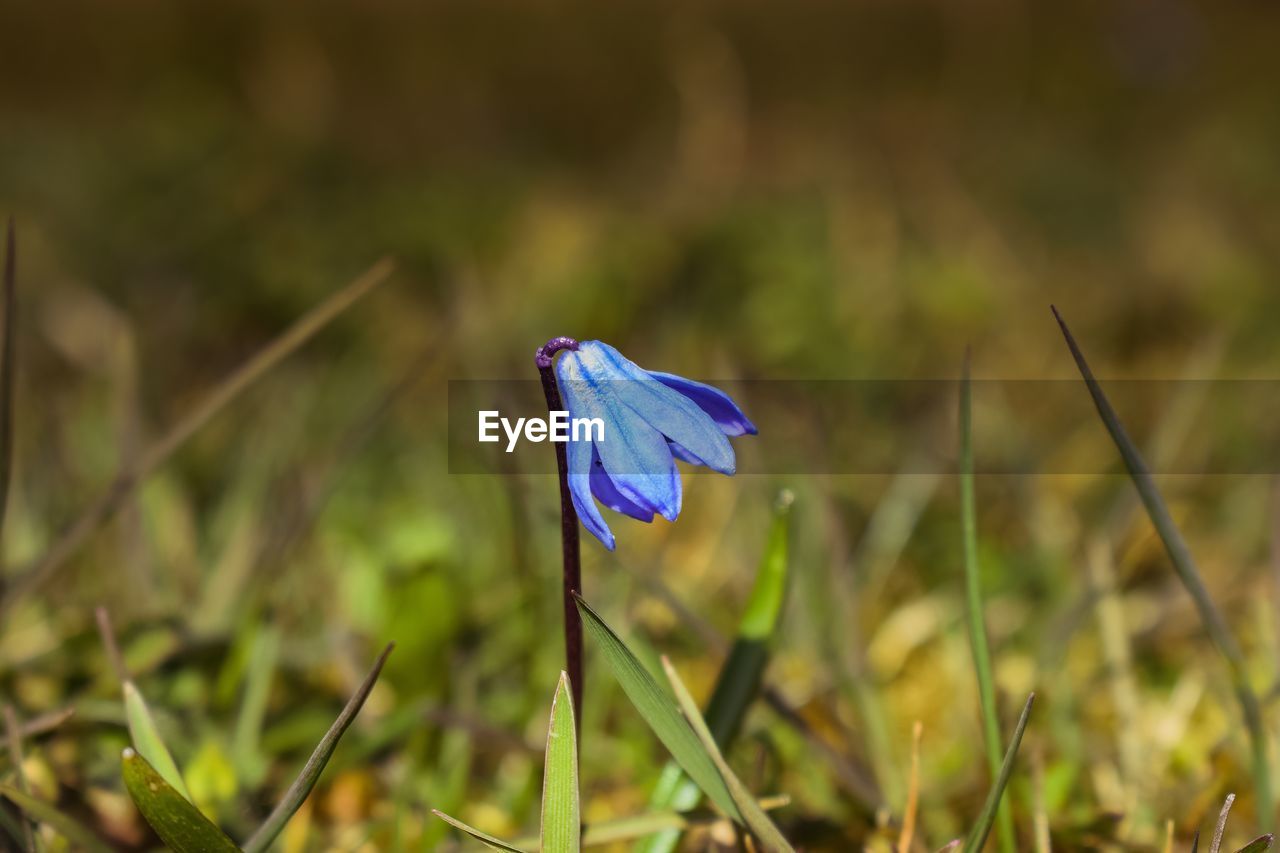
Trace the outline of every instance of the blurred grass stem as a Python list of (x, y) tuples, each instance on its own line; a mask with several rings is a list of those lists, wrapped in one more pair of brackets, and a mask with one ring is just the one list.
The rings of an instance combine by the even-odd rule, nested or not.
[(1209, 636), (1226, 659), (1251, 743), (1253, 772), (1259, 824), (1264, 831), (1270, 831), (1274, 824), (1267, 742), (1258, 698), (1248, 680), (1245, 658), (1221, 613), (1212, 601), (1189, 549), (1174, 521), (1143, 459), (1102, 390), (1065, 322), (1055, 307), (1051, 308), (1103, 423), (1120, 453), (1126, 469), (1182, 583), (1192, 597)]
[[(966, 599), (969, 634), (977, 679), (988, 765), (993, 780), (1000, 772), (1002, 760), (998, 712), (989, 646), (983, 614), (984, 609), (977, 549), (977, 536), (972, 439), (972, 409), (969, 352), (965, 353), (960, 399), (960, 488), (964, 569), (966, 584)], [(1012, 817), (1007, 801), (1000, 801), (997, 814), (998, 840), (1002, 853), (1014, 853), (1015, 848)]]

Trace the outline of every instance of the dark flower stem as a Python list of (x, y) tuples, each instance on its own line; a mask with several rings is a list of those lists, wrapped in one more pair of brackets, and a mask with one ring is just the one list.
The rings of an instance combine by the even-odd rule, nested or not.
[[(561, 530), (563, 561), (562, 581), (566, 670), (569, 677), (577, 728), (581, 731), (584, 679), (583, 656), (583, 628), (581, 616), (574, 599), (574, 593), (581, 594), (581, 574), (578, 519), (572, 500), (568, 479), (567, 450), (564, 442), (552, 442), (556, 454), (561, 506)], [(539, 370), (548, 409), (552, 412), (564, 409), (552, 364), (555, 354), (563, 350), (578, 350), (578, 341), (567, 337), (558, 337), (550, 340), (536, 352), (535, 362)]]

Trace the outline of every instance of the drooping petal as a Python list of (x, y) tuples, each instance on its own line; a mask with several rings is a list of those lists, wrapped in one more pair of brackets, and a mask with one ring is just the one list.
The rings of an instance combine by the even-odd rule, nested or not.
[(589, 437), (583, 437), (578, 440), (567, 442), (567, 454), (568, 480), (571, 497), (576, 512), (584, 527), (601, 541), (609, 551), (615, 549), (615, 538), (599, 511), (592, 496), (591, 480), (592, 476), (594, 452)]
[(556, 365), (557, 380), (571, 418), (584, 417), (600, 419), (604, 425), (604, 438), (593, 443), (612, 482), (624, 497), (641, 507), (650, 508), (672, 521), (678, 516), (682, 497), (681, 481), (669, 448), (662, 434), (617, 397), (615, 386), (619, 377), (604, 372), (590, 370), (579, 350), (563, 353)]
[(597, 451), (593, 449), (593, 461), (590, 482), (591, 491), (595, 498), (606, 507), (640, 521), (648, 523), (652, 521), (655, 512), (650, 508), (641, 506), (628, 499), (619, 491), (606, 471)]
[(682, 377), (657, 371), (648, 371), (649, 374), (664, 385), (678, 392), (691, 400), (717, 423), (724, 434), (728, 436), (754, 435), (758, 432), (756, 427), (729, 396), (718, 388)]
[(702, 460), (696, 457), (685, 448), (676, 442), (668, 440), (668, 444), (673, 456), (677, 459), (692, 465), (703, 465)]
[(664, 436), (678, 443), (709, 468), (727, 474), (735, 473), (736, 461), (732, 447), (716, 422), (688, 397), (666, 386), (626, 358), (613, 347), (598, 341), (585, 341), (576, 354), (589, 375), (610, 378), (607, 391)]

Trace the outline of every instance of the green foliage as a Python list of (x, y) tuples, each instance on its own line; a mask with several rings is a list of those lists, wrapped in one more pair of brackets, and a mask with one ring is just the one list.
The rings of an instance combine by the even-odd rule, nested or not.
[(967, 837), (964, 846), (965, 853), (978, 853), (984, 846), (999, 808), (1006, 787), (1011, 777), (1016, 757), (1027, 725), (1034, 700), (1034, 694), (1030, 694), (1017, 723), (1010, 743), (977, 822)]
[(660, 687), (658, 683), (615, 632), (579, 597), (577, 602), (589, 635), (603, 654), (610, 670), (637, 711), (687, 774), (718, 807), (736, 820), (741, 821), (742, 816), (718, 769), (672, 697)]
[[(794, 495), (786, 490), (775, 500), (774, 512), (764, 552), (757, 570), (755, 582), (734, 643), (723, 663), (705, 713), (706, 724), (719, 748), (725, 751), (732, 742), (750, 705), (756, 697), (769, 657), (769, 651), (780, 623), (789, 578), (791, 513)], [(696, 783), (689, 779), (675, 762), (669, 762), (662, 772), (649, 801), (650, 808), (684, 810), (695, 808), (701, 800), (701, 792)], [(671, 853), (679, 843), (680, 833), (673, 828), (645, 839), (637, 845), (637, 853)]]
[(546, 853), (577, 853), (580, 849), (580, 836), (581, 826), (579, 796), (578, 761), (575, 716), (567, 674), (562, 673), (553, 700), (546, 745), (541, 818), (541, 852)]
[(139, 811), (161, 839), (175, 853), (237, 853), (241, 850), (235, 843), (161, 776), (141, 754), (132, 749), (125, 749), (122, 758), (123, 777), (128, 791)]
[(134, 748), (163, 779), (186, 800), (190, 801), (191, 797), (174, 760), (158, 730), (153, 716), (142, 694), (131, 680), (126, 680), (123, 685), (124, 707), (130, 735)]

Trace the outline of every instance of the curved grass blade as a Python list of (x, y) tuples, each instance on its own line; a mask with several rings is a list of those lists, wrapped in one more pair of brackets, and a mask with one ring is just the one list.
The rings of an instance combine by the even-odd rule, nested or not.
[(544, 781), (541, 815), (541, 853), (579, 853), (581, 828), (579, 796), (578, 763), (574, 711), (568, 675), (562, 671), (552, 705), (545, 758)]
[(1214, 832), (1212, 839), (1209, 853), (1220, 853), (1221, 844), (1225, 833), (1225, 829), (1231, 808), (1235, 800), (1235, 793), (1229, 793), (1225, 799)]
[(161, 736), (150, 711), (141, 693), (132, 681), (125, 681), (123, 687), (125, 714), (133, 746), (172, 788), (190, 802), (191, 797), (177, 766)]
[(668, 659), (664, 655), (662, 662), (667, 679), (675, 694), (683, 714), (722, 778), (742, 816), (744, 823), (765, 850), (775, 853), (793, 853), (793, 849), (745, 786), (725, 761), (694, 700)]
[(127, 790), (141, 813), (163, 842), (176, 853), (241, 853), (241, 849), (224, 833), (174, 788), (135, 749), (125, 749), (122, 757), (123, 775)]
[(985, 803), (978, 822), (965, 840), (964, 853), (977, 853), (982, 850), (990, 831), (1005, 788), (1011, 776), (1017, 753), (1028, 722), (1035, 696), (1032, 692), (1028, 698), (1018, 721), (998, 775)]
[[(972, 655), (977, 679), (987, 762), (992, 779), (996, 779), (1001, 763), (1000, 749), (1002, 745), (991, 658), (984, 617), (984, 608), (977, 552), (977, 532), (972, 433), (972, 415), (970, 357), (966, 350), (960, 391), (959, 414), (960, 443), (959, 476), (967, 620)], [(1014, 853), (1014, 842), (1012, 816), (1007, 802), (1002, 802), (997, 814), (999, 844), (1003, 853)]]
[(0, 784), (0, 796), (9, 800), (32, 820), (47, 825), (72, 843), (76, 849), (87, 851), (91, 853), (111, 853), (112, 849), (81, 824), (52, 805), (10, 785)]
[[(770, 655), (770, 644), (779, 624), (788, 586), (790, 515), (795, 496), (785, 489), (775, 502), (772, 523), (753, 589), (732, 647), (720, 671), (705, 712), (706, 723), (718, 747), (726, 750), (736, 736), (748, 708), (757, 695)], [(669, 762), (661, 774), (648, 804), (654, 810), (688, 811), (701, 802), (701, 789), (673, 762)], [(681, 834), (677, 828), (669, 828), (646, 839), (636, 846), (637, 853), (672, 853), (678, 846)]]
[(1258, 807), (1258, 819), (1265, 831), (1274, 827), (1273, 800), (1270, 776), (1267, 741), (1259, 700), (1248, 680), (1244, 655), (1220, 612), (1210, 597), (1191, 552), (1174, 521), (1142, 457), (1094, 376), (1064, 320), (1054, 306), (1052, 310), (1102, 421), (1120, 454), (1126, 469), (1180, 579), (1195, 603), (1207, 633), (1226, 660), (1251, 744), (1253, 776)]
[(442, 820), (475, 839), (493, 849), (510, 853), (527, 853), (521, 849), (480, 831), (436, 809), (432, 809), (432, 813)]
[(577, 604), (584, 617), (584, 623), (595, 641), (600, 644), (607, 664), (633, 705), (670, 753), (689, 776), (717, 806), (736, 821), (743, 822), (742, 815), (714, 763), (672, 698), (659, 684), (618, 636), (580, 597), (575, 595)]
[(1266, 834), (1255, 839), (1244, 847), (1237, 851), (1237, 853), (1261, 853), (1270, 849), (1272, 845), (1274, 836), (1270, 834)]
[(295, 780), (283, 797), (264, 822), (244, 844), (245, 853), (263, 853), (301, 806), (314, 787), (343, 735), (354, 720), (373, 688), (384, 664), (394, 647), (393, 643), (387, 645), (364, 680), (319, 743)]

